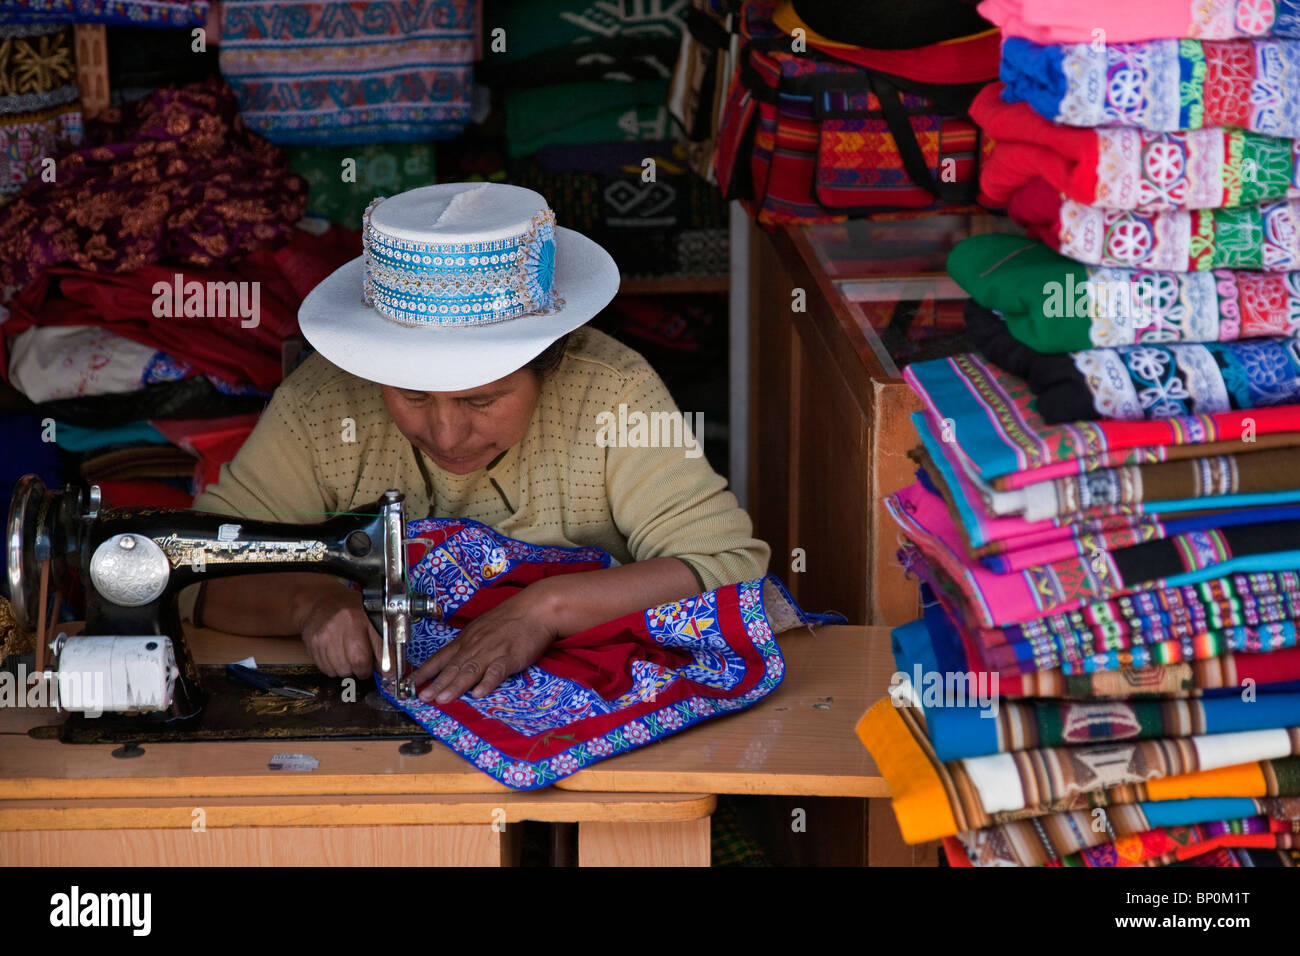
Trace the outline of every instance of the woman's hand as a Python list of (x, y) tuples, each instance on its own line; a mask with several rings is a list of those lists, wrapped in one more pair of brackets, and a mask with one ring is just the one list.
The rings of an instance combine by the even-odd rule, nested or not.
[(365, 678), (371, 674), (380, 655), (380, 638), (364, 610), (359, 593), (340, 585), (326, 590), (316, 590), (303, 597), (297, 614), (298, 630), (316, 666), (327, 676), (341, 678), (351, 676)]
[(475, 698), (482, 698), (505, 680), (537, 661), (559, 634), (556, 610), (558, 594), (548, 578), (532, 584), (468, 624), (450, 644), (432, 656), (412, 674), (415, 686), (432, 681), (419, 691), (420, 698), (428, 702), (447, 703), (460, 697), (470, 690)]

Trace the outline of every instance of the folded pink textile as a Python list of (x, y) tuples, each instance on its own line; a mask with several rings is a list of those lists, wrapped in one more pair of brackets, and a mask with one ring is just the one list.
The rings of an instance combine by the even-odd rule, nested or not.
[(1043, 44), (1089, 42), (1100, 38), (1105, 43), (1136, 42), (1168, 38), (1191, 38), (1209, 40), (1264, 36), (1297, 36), (1300, 25), (1297, 21), (1295, 0), (986, 0), (977, 7), (982, 16), (999, 27), (1004, 36), (1018, 36)]

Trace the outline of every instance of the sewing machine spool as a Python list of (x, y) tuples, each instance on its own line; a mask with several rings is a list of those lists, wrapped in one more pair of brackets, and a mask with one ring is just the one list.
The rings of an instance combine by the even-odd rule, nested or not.
[(172, 705), (176, 681), (180, 674), (170, 638), (156, 635), (130, 636), (72, 636), (60, 633), (51, 646), (57, 680), (59, 709), (95, 716), (105, 712), (122, 713), (167, 711)]

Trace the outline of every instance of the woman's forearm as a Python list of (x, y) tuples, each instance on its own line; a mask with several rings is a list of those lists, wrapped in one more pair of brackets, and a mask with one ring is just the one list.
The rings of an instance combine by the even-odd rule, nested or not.
[[(306, 613), (312, 605), (323, 600), (353, 593), (344, 583), (328, 575), (311, 573), (247, 574), (206, 581), (199, 617), (203, 626), (235, 634), (261, 636), (299, 636)], [(355, 599), (360, 604), (360, 594)]]
[(556, 576), (544, 579), (528, 588), (542, 588), (547, 597), (549, 612), (560, 636), (574, 634), (633, 612), (700, 593), (700, 586), (691, 568), (678, 558), (662, 557), (606, 569)]

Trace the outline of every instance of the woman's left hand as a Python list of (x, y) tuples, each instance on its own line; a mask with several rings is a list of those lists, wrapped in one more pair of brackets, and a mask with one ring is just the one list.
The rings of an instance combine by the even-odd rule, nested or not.
[(415, 686), (432, 681), (417, 692), (422, 700), (446, 704), (472, 690), (474, 698), (481, 698), (496, 688), (500, 683), (534, 663), (559, 635), (553, 591), (545, 580), (534, 583), (468, 624), (450, 644), (429, 658), (412, 675)]

